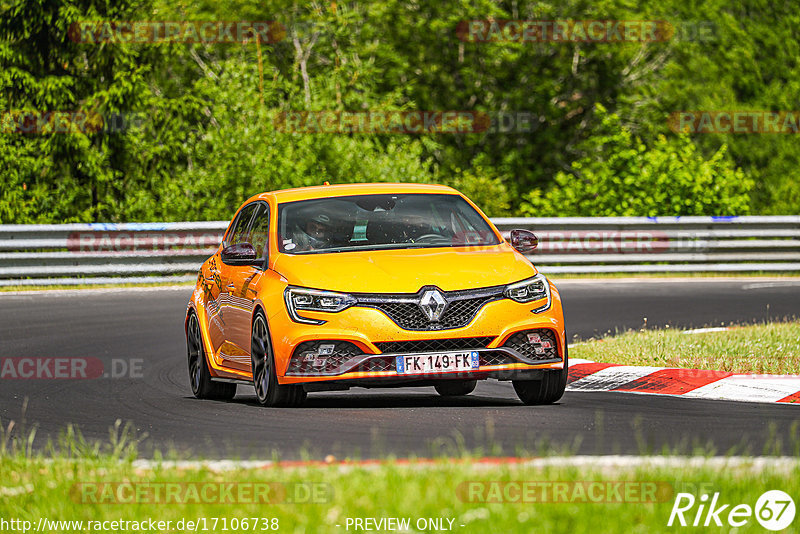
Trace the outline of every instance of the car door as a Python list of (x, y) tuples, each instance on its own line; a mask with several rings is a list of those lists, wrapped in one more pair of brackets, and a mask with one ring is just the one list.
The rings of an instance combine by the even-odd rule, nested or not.
[(229, 267), (228, 286), (231, 292), (228, 306), (229, 310), (226, 331), (226, 337), (231, 347), (240, 357), (231, 361), (231, 366), (244, 370), (249, 370), (251, 366), (250, 355), (251, 329), (251, 323), (258, 282), (264, 271), (266, 261), (270, 220), (270, 213), (269, 206), (266, 202), (258, 201), (252, 222), (245, 237), (238, 242), (249, 242), (257, 252), (258, 258), (254, 265), (239, 266)]
[[(218, 356), (223, 366), (246, 371), (250, 366), (249, 337), (250, 323), (250, 316), (244, 317), (247, 313), (248, 303), (247, 299), (242, 297), (237, 290), (236, 281), (240, 279), (243, 273), (254, 268), (250, 266), (227, 265), (220, 260), (219, 274), (221, 282), (221, 290), (219, 300), (219, 314), (221, 318), (223, 339), (218, 349)], [(223, 248), (238, 244), (249, 242), (250, 228), (261, 203), (255, 202), (248, 205), (241, 209), (223, 244)], [(241, 345), (241, 332), (245, 327), (248, 333), (248, 342), (246, 346)], [(250, 308), (252, 311), (252, 299), (250, 299)]]
[(221, 306), (220, 297), (222, 293), (222, 284), (220, 266), (221, 263), (219, 251), (202, 266), (202, 271), (204, 294), (203, 298), (206, 312), (207, 330), (214, 355), (216, 358), (224, 341), (224, 321), (221, 312)]

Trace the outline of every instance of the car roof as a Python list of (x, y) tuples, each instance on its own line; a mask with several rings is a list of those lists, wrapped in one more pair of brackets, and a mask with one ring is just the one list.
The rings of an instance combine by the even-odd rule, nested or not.
[(456, 190), (448, 186), (432, 184), (400, 183), (361, 183), (355, 184), (324, 185), (287, 189), (263, 193), (253, 196), (248, 202), (255, 200), (266, 200), (271, 196), (279, 203), (330, 197), (367, 194), (404, 194), (413, 193), (432, 194), (436, 193), (443, 194), (459, 194)]

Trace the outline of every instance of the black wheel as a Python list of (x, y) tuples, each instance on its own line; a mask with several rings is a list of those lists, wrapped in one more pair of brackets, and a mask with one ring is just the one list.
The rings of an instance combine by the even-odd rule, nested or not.
[(565, 343), (564, 352), (564, 367), (562, 370), (544, 371), (544, 375), (541, 380), (529, 381), (519, 380), (513, 381), (514, 388), (520, 400), (527, 405), (541, 405), (554, 403), (562, 397), (566, 387), (568, 372), (568, 348)]
[(477, 384), (477, 380), (447, 380), (439, 383), (434, 386), (438, 394), (446, 397), (467, 395), (471, 393), (475, 390)]
[(231, 400), (235, 395), (237, 390), (236, 384), (212, 381), (204, 351), (201, 332), (196, 314), (193, 311), (190, 315), (187, 330), (188, 363), (190, 384), (194, 396), (199, 399)]
[(306, 393), (302, 386), (296, 385), (282, 385), (278, 383), (274, 363), (274, 359), (268, 327), (263, 314), (259, 310), (253, 321), (251, 343), (251, 357), (253, 382), (258, 402), (264, 406), (281, 406), (290, 407), (302, 405), (306, 398)]

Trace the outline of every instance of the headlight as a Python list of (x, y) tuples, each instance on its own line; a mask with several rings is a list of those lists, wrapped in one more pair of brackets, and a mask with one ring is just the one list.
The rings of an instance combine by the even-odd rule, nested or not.
[(356, 299), (349, 294), (325, 291), (292, 287), (288, 287), (284, 293), (287, 310), (291, 318), (296, 322), (308, 324), (324, 324), (325, 321), (307, 318), (299, 316), (297, 312), (305, 310), (310, 311), (334, 312), (339, 312), (351, 306), (356, 303)]
[(549, 309), (551, 302), (550, 286), (544, 275), (538, 274), (535, 276), (525, 280), (508, 285), (504, 291), (504, 296), (517, 302), (524, 303), (543, 299), (547, 299), (545, 304), (531, 311), (535, 313), (539, 313)]

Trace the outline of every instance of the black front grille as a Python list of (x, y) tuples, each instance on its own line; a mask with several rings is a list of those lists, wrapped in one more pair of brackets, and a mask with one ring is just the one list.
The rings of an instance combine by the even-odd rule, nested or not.
[[(328, 376), (354, 372), (396, 372), (396, 356), (369, 355), (365, 353), (351, 342), (338, 340), (321, 340), (301, 343), (294, 351), (286, 374), (297, 376)], [(418, 353), (446, 351), (466, 351), (482, 349), (479, 355), (479, 363), (480, 367), (516, 363), (517, 359), (497, 350), (484, 350), (495, 339), (489, 335), (485, 337), (455, 338), (432, 340), (415, 340), (384, 342), (379, 342), (375, 344), (383, 353), (390, 354)], [(506, 342), (506, 346), (519, 348), (511, 343), (517, 340), (522, 333), (513, 336)], [(547, 329), (526, 332), (549, 332)], [(541, 357), (536, 358), (527, 354), (530, 359), (546, 359)]]
[(493, 340), (493, 337), (473, 337), (471, 338), (433, 339), (423, 340), (415, 340), (384, 342), (374, 343), (382, 353), (414, 353), (465, 350), (484, 348)]
[(503, 286), (498, 286), (471, 290), (441, 292), (447, 302), (447, 306), (438, 321), (430, 321), (420, 307), (419, 303), (424, 291), (430, 288), (422, 288), (417, 294), (358, 294), (354, 295), (358, 301), (358, 306), (371, 307), (380, 310), (399, 326), (404, 329), (418, 331), (432, 331), (459, 328), (468, 325), (483, 306), (492, 301), (503, 297)]
[(356, 364), (353, 360), (361, 357), (365, 354), (354, 344), (346, 341), (332, 340), (302, 342), (295, 350), (287, 370), (287, 374), (308, 376), (338, 374), (346, 372), (365, 372), (396, 371), (396, 360), (392, 357), (384, 357), (371, 358)]
[(396, 361), (394, 357), (390, 357), (386, 358), (372, 358), (362, 363), (349, 371), (366, 372), (393, 371), (396, 371)]
[(558, 347), (556, 336), (552, 330), (548, 329), (536, 329), (519, 332), (511, 336), (502, 346), (512, 348), (529, 359), (539, 361), (544, 360), (559, 359), (557, 347)]
[[(311, 341), (302, 343), (295, 349), (287, 372), (302, 374), (316, 374), (333, 372), (353, 358), (364, 354), (357, 346), (349, 342), (333, 340)], [(328, 350), (320, 350), (321, 348), (328, 349), (332, 344), (333, 350), (328, 354)], [(316, 365), (317, 361), (321, 363)]]
[(505, 364), (518, 363), (518, 361), (511, 357), (501, 352), (480, 352), (480, 358), (479, 362), (480, 366), (502, 365)]

